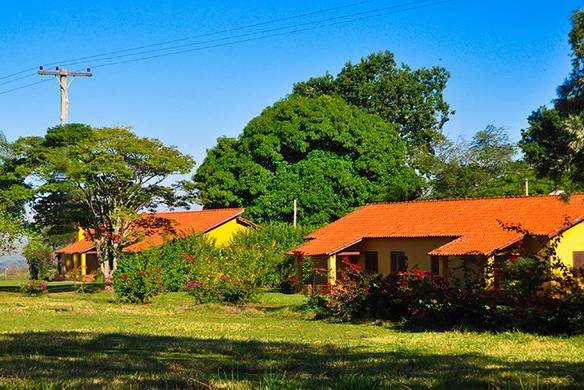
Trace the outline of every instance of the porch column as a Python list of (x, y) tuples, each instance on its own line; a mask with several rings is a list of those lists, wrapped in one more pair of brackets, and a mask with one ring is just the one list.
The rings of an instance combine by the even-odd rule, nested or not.
[(73, 269), (77, 268), (79, 265), (79, 254), (75, 253), (72, 255), (73, 265)]
[(484, 274), (486, 287), (491, 288), (498, 289), (500, 288), (499, 283), (499, 278), (498, 271), (495, 256), (491, 256), (486, 259), (486, 265)]
[(81, 266), (80, 264), (81, 270), (81, 274), (82, 276), (86, 276), (87, 271), (86, 260), (86, 253), (81, 253)]
[(442, 259), (442, 276), (446, 279), (448, 279), (449, 273), (448, 256), (444, 256)]
[(296, 255), (295, 258), (296, 278), (298, 279), (295, 281), (297, 291), (302, 291), (303, 283), (302, 284), (303, 278), (303, 265), (304, 257), (301, 255)]
[(336, 254), (332, 254), (334, 255), (329, 256), (327, 260), (328, 280), (328, 284), (331, 285), (335, 285), (336, 283)]

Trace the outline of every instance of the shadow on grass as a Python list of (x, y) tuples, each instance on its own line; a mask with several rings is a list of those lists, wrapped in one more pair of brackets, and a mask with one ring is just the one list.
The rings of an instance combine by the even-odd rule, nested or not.
[(77, 387), (127, 387), (208, 388), (220, 381), (246, 382), (250, 387), (297, 388), (355, 388), (357, 384), (362, 384), (361, 388), (403, 387), (418, 388), (514, 388), (522, 383), (534, 383), (529, 388), (577, 388), (584, 383), (584, 372), (580, 363), (545, 361), (505, 361), (479, 354), (444, 355), (438, 354), (421, 354), (410, 351), (388, 352), (368, 352), (357, 349), (346, 349), (328, 345), (315, 345), (286, 342), (268, 342), (180, 337), (66, 332), (33, 332), (28, 333), (0, 334), (0, 385), (39, 386), (46, 383)]
[[(50, 293), (79, 291), (77, 290), (82, 289), (86, 292), (96, 292), (104, 289), (104, 284), (101, 282), (89, 282), (85, 283), (75, 282), (62, 282), (64, 283), (54, 284), (48, 283), (47, 290)], [(11, 285), (0, 285), (0, 292), (21, 292), (21, 284), (26, 282), (19, 282)]]

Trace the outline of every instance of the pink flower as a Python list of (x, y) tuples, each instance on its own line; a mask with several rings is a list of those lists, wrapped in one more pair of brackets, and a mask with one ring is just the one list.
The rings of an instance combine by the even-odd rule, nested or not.
[(201, 287), (205, 285), (205, 283), (201, 281), (188, 281), (186, 285), (187, 290), (188, 289), (192, 289), (196, 287)]

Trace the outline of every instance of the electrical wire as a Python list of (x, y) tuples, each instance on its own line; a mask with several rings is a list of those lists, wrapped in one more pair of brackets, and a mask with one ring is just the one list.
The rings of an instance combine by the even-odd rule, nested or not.
[(43, 79), (43, 80), (17, 87), (3, 91), (0, 91), (0, 95), (2, 95), (15, 91), (33, 86), (39, 84), (51, 81), (51, 79)]
[[(431, 4), (437, 0), (419, 0), (406, 3), (399, 4), (356, 13), (342, 15), (324, 19), (268, 29), (224, 37), (203, 41), (149, 50), (133, 53), (123, 54), (93, 59), (98, 62), (121, 58), (143, 55), (195, 46), (207, 44), (215, 42), (226, 41), (279, 31), (291, 29), (297, 29), (304, 26), (317, 25), (324, 23), (371, 14), (376, 14), (384, 11), (411, 6), (422, 5), (426, 6)], [(63, 66), (77, 65), (87, 63), (84, 61), (62, 63)], [(293, 30), (293, 32), (306, 31), (302, 29), (300, 30)], [(243, 42), (248, 40), (240, 40), (239, 42)], [(284, 34), (275, 34), (279, 36)], [(348, 21), (356, 20), (355, 18)], [(209, 49), (209, 46), (204, 47)]]
[[(343, 5), (327, 8), (290, 16), (272, 19), (265, 21), (207, 33), (200, 34), (182, 38), (144, 45), (123, 49), (101, 53), (93, 55), (64, 60), (43, 64), (46, 67), (69, 62), (92, 59), (103, 56), (144, 49), (146, 48), (166, 45), (183, 41), (195, 39), (232, 32), (239, 31), (246, 29), (258, 27), (283, 21), (291, 20), (323, 13), (354, 7), (365, 4), (379, 1), (381, 0), (364, 0), (356, 2), (350, 3)], [(25, 73), (36, 70), (38, 67), (27, 68), (27, 69), (0, 77), (0, 80), (10, 78)]]
[(432, 5), (436, 5), (451, 2), (456, 0), (440, 0), (430, 4), (421, 5), (414, 7), (406, 8), (391, 12), (387, 12), (380, 14), (370, 15), (328, 24), (310, 27), (270, 34), (262, 36), (238, 40), (230, 42), (194, 48), (155, 55), (147, 56), (125, 60), (96, 65), (91, 68), (101, 68), (121, 64), (135, 62), (164, 57), (191, 52), (204, 50), (221, 47), (229, 46), (237, 44), (265, 39), (314, 30), (319, 28), (328, 27), (384, 15), (392, 14), (426, 7)]
[[(99, 68), (134, 62), (144, 61), (152, 59), (192, 52), (228, 46), (265, 39), (319, 29), (366, 19), (433, 6), (454, 1), (456, 0), (419, 0), (361, 12), (343, 15), (317, 21), (307, 22), (285, 27), (278, 27), (270, 29), (193, 43), (165, 48), (143, 51), (143, 52), (113, 56), (94, 59), (94, 61), (105, 61), (109, 59), (113, 59), (146, 54), (203, 44), (260, 34), (264, 34), (259, 36), (243, 39), (238, 39), (223, 43), (173, 51), (166, 53), (150, 55), (118, 61), (95, 65), (91, 68)], [(0, 92), (1, 95), (18, 90), (39, 84), (49, 80), (43, 80), (38, 82), (28, 84)], [(14, 81), (34, 76), (36, 73), (29, 75), (20, 77)], [(71, 62), (63, 64), (69, 66), (78, 64), (82, 62)], [(265, 34), (266, 32), (280, 31), (278, 30), (287, 30), (275, 33)], [(0, 85), (7, 84), (12, 81), (0, 83)], [(291, 27), (296, 29), (289, 30)], [(327, 22), (333, 23), (321, 24)], [(180, 40), (174, 40), (175, 43)], [(116, 52), (120, 54), (121, 50)], [(148, 44), (141, 47), (149, 46)]]

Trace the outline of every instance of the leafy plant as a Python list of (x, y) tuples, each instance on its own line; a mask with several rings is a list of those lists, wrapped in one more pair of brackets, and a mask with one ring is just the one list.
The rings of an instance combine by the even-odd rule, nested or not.
[(148, 262), (147, 258), (141, 257), (133, 257), (132, 261), (122, 262), (113, 277), (113, 287), (117, 297), (120, 301), (130, 303), (145, 303), (149, 302), (162, 291), (162, 281), (159, 276), (160, 270)]
[(45, 281), (31, 280), (21, 285), (21, 292), (29, 296), (38, 296), (47, 293), (48, 289), (48, 285)]
[(29, 271), (31, 279), (36, 280), (40, 279), (49, 280), (52, 274), (51, 271), (56, 271), (56, 263), (52, 253), (53, 252), (52, 248), (36, 235), (30, 235), (28, 242), (23, 251), (23, 255), (26, 259), (29, 267)]

